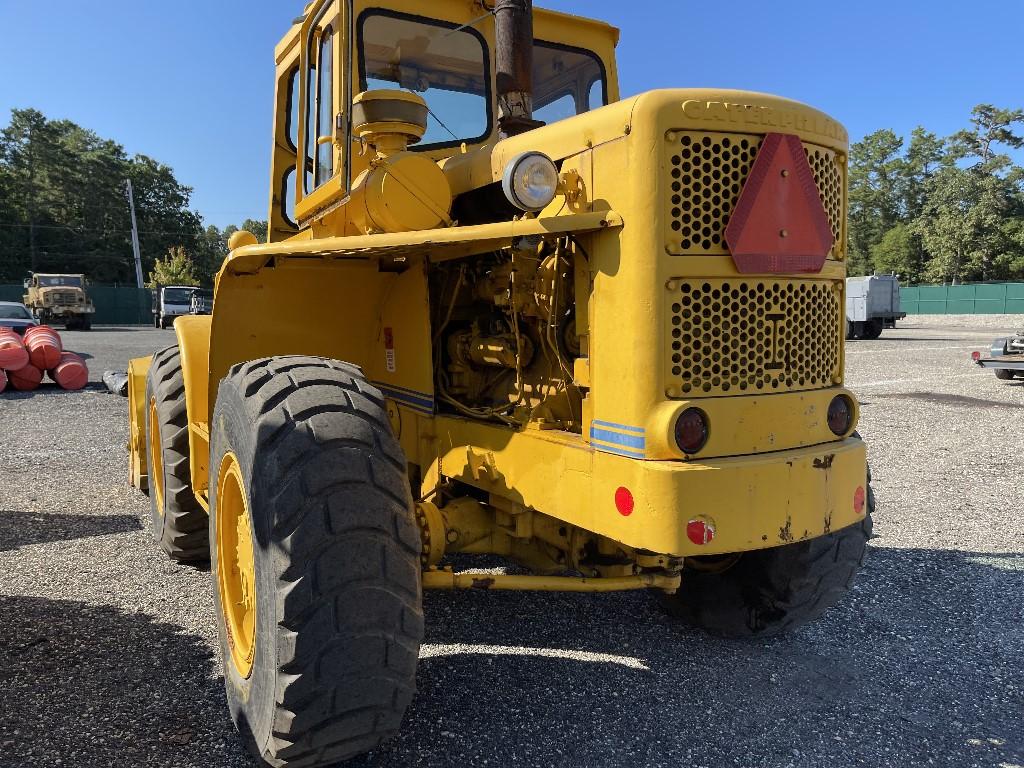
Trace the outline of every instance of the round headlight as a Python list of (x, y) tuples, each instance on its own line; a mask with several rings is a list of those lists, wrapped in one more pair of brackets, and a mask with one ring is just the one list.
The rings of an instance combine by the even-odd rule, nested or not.
[(503, 191), (510, 202), (523, 211), (535, 212), (543, 209), (553, 200), (557, 192), (558, 182), (558, 171), (553, 161), (541, 152), (526, 152), (512, 159), (506, 167), (502, 183)]

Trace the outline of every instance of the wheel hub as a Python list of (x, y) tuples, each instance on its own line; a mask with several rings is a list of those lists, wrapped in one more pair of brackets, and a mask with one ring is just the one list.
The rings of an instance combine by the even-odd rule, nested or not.
[(255, 656), (256, 593), (254, 555), (251, 523), (241, 470), (236, 456), (230, 452), (224, 456), (218, 475), (216, 517), (217, 586), (223, 620), (232, 663), (240, 676), (246, 679), (251, 675)]
[(162, 442), (160, 437), (159, 420), (156, 398), (154, 396), (150, 401), (148, 411), (148, 446), (153, 476), (149, 478), (150, 486), (155, 495), (156, 506), (160, 516), (164, 516), (164, 476), (162, 462)]

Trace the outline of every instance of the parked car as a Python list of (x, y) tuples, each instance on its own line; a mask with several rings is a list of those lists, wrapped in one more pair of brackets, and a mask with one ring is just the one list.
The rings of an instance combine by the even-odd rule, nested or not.
[(40, 324), (34, 316), (25, 304), (14, 302), (0, 302), (0, 327), (10, 328), (21, 336), (29, 328)]

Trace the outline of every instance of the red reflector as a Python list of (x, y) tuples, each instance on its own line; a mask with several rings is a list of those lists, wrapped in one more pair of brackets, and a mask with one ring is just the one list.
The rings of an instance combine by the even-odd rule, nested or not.
[(865, 487), (859, 486), (854, 493), (853, 506), (855, 513), (859, 515), (864, 514), (865, 502)]
[(621, 515), (629, 517), (633, 512), (635, 505), (634, 499), (632, 494), (626, 487), (619, 487), (615, 493), (615, 502), (616, 508)]
[(820, 272), (834, 242), (834, 236), (806, 155), (800, 139), (794, 135), (770, 133), (764, 139), (725, 232), (725, 238), (740, 273)]
[(711, 542), (715, 535), (715, 529), (713, 521), (707, 518), (699, 517), (689, 521), (687, 525), (687, 535), (690, 541), (697, 545), (705, 545)]
[(981, 353), (978, 351), (974, 351), (971, 355), (973, 361), (978, 362), (981, 358)]

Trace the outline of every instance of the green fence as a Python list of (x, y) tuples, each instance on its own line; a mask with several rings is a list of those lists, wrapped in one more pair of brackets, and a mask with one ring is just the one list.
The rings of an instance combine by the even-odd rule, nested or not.
[(908, 314), (1024, 314), (1024, 283), (985, 283), (953, 286), (917, 286), (901, 288), (901, 309)]
[[(121, 286), (89, 285), (88, 292), (97, 310), (92, 322), (96, 324), (135, 325), (152, 324), (152, 296), (150, 290)], [(25, 291), (21, 285), (0, 285), (0, 301), (22, 301)]]

